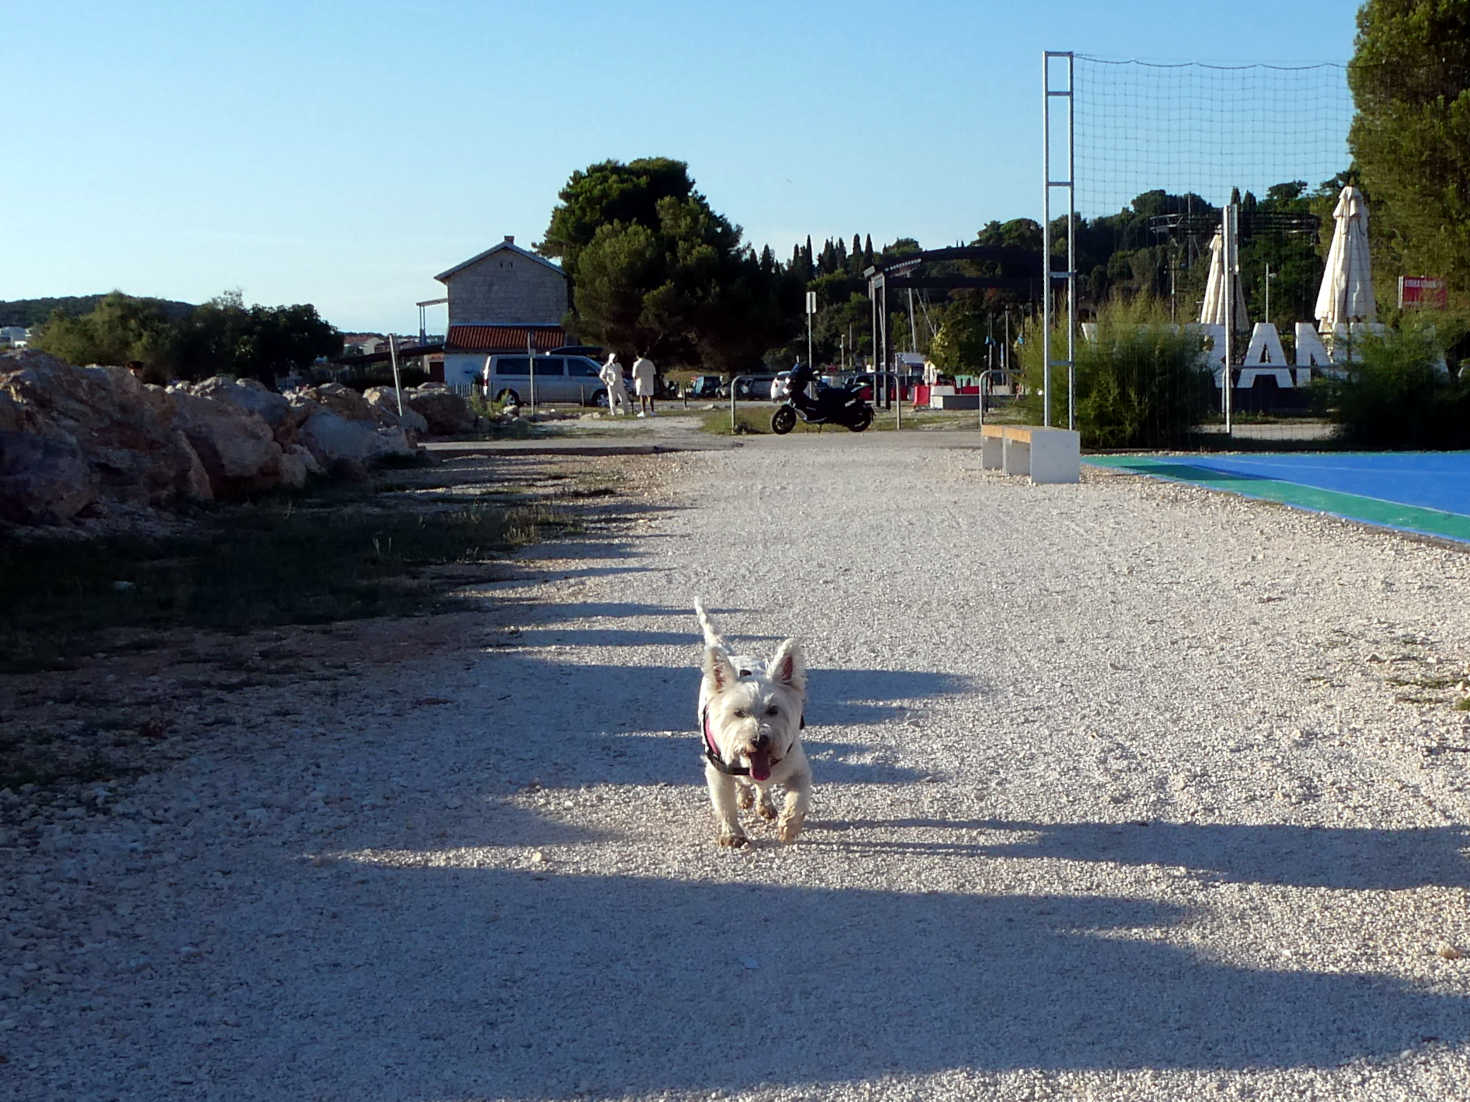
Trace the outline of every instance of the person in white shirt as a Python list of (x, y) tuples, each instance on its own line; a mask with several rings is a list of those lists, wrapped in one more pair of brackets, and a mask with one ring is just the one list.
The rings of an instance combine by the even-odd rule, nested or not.
[(633, 375), (635, 394), (640, 399), (640, 408), (637, 416), (641, 417), (654, 415), (654, 404), (656, 369), (654, 363), (644, 355), (640, 353), (633, 366)]
[(625, 416), (631, 408), (624, 380), (622, 368), (615, 352), (611, 352), (599, 373), (599, 377), (607, 387), (609, 412)]

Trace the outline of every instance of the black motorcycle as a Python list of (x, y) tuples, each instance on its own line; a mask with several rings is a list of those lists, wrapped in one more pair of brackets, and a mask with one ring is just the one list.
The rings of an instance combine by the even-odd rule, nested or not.
[(841, 425), (854, 432), (864, 431), (874, 420), (874, 410), (860, 395), (856, 388), (828, 386), (819, 381), (815, 382), (815, 395), (806, 393), (815, 377), (811, 366), (799, 364), (790, 371), (787, 398), (772, 414), (771, 423), (772, 431), (777, 434), (787, 434), (795, 427), (798, 417), (807, 423), (817, 425), (834, 424)]

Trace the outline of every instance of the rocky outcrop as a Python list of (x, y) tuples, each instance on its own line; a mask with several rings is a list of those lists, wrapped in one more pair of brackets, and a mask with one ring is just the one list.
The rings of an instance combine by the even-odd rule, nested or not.
[(429, 433), (429, 422), (406, 401), (400, 414), (395, 389), (388, 387), (371, 387), (364, 391), (363, 396), (371, 408), (376, 422), (382, 427), (401, 427), (410, 438), (416, 441)]
[(321, 465), (328, 468), (337, 461), (367, 464), (392, 455), (408, 455), (413, 450), (401, 428), (379, 430), (373, 421), (350, 420), (329, 409), (320, 408), (310, 415), (299, 430), (299, 439)]
[(98, 480), (75, 442), (63, 438), (0, 430), (0, 521), (16, 524), (56, 524), (66, 521), (93, 503), (98, 494)]
[(441, 384), (431, 382), (403, 392), (406, 405), (426, 420), (429, 433), (435, 435), (461, 435), (475, 428), (475, 417), (465, 399)]
[(430, 423), (407, 407), (399, 419), (396, 399), (373, 401), (337, 383), (278, 395), (255, 381), (218, 378), (165, 388), (143, 384), (125, 367), (73, 366), (38, 351), (0, 353), (0, 523), (27, 525), (65, 523), (120, 507), (166, 507), (189, 501), (235, 498), (282, 486), (296, 489), (344, 464), (355, 468), (395, 456), (410, 456)]
[(202, 463), (215, 496), (222, 498), (240, 497), (271, 488), (281, 483), (280, 462), (283, 450), (265, 420), (258, 414), (231, 402), (202, 397), (185, 389), (172, 391), (175, 424), (183, 433)]
[[(0, 392), (9, 402), (8, 412), (0, 417), (0, 426), (70, 446), (27, 451), (14, 446), (7, 449), (6, 465), (13, 479), (33, 480), (35, 485), (68, 483), (73, 490), (56, 501), (51, 512), (65, 520), (103, 498), (134, 505), (160, 506), (181, 499), (211, 499), (214, 495), (197, 454), (175, 422), (172, 398), (162, 389), (144, 385), (125, 368), (74, 367), (41, 353), (23, 351), (0, 356)], [(91, 499), (71, 508), (85, 497), (82, 485), (65, 472), (76, 470), (68, 457), (73, 449), (84, 459), (88, 473), (85, 482), (97, 488)]]

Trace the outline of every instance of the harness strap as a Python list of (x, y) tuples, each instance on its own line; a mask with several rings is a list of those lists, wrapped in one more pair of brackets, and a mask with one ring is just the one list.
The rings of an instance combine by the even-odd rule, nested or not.
[(708, 727), (707, 705), (701, 716), (701, 722), (705, 753), (708, 760), (717, 770), (726, 775), (735, 776), (747, 776), (750, 771), (748, 767), (727, 764), (720, 756)]

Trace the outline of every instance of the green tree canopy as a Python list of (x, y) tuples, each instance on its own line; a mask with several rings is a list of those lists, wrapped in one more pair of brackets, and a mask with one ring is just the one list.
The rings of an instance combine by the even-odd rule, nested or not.
[(174, 321), (166, 303), (115, 292), (103, 298), (93, 310), (75, 317), (56, 311), (33, 339), (33, 346), (72, 363), (120, 365), (139, 362), (152, 382), (178, 378), (193, 380), (219, 374), (257, 378), (270, 384), (276, 377), (306, 367), (318, 357), (341, 353), (341, 337), (336, 329), (321, 319), (311, 304), (271, 307), (245, 306), (239, 292), (227, 292)]
[(1470, 291), (1470, 6), (1460, 0), (1369, 0), (1358, 10), (1354, 57), (1347, 72), (1357, 111), (1348, 139), (1364, 188), (1374, 205), (1374, 228), (1382, 231), (1374, 246), (1415, 273), (1445, 276), (1456, 291)]
[(741, 229), (715, 211), (696, 190), (683, 162), (653, 157), (625, 165), (609, 160), (573, 174), (553, 211), (545, 240), (536, 247), (546, 255), (560, 255), (573, 287), (573, 329), (614, 349), (685, 361), (698, 357), (712, 366), (730, 363), (733, 370), (752, 352), (780, 341), (787, 323), (780, 312), (771, 308), (782, 279), (773, 258), (759, 260), (741, 242)]
[(660, 157), (636, 159), (626, 164), (611, 159), (574, 172), (559, 193), (559, 202), (553, 209), (545, 237), (533, 247), (542, 255), (561, 260), (564, 269), (574, 280), (582, 250), (590, 246), (599, 229), (615, 222), (653, 227), (658, 224), (658, 203), (665, 199), (705, 201), (696, 192), (685, 162)]
[(162, 369), (172, 366), (177, 342), (177, 334), (166, 307), (160, 300), (134, 297), (115, 291), (102, 298), (92, 310), (80, 315), (70, 315), (57, 308), (29, 341), (31, 346), (73, 364), (123, 365), (135, 362)]

